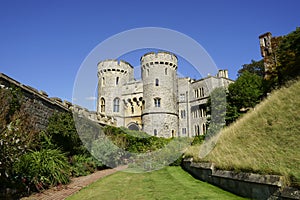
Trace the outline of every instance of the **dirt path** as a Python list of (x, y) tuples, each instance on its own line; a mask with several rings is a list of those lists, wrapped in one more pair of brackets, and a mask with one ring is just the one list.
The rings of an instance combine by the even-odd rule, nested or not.
[(101, 178), (127, 168), (127, 166), (120, 166), (120, 167), (112, 169), (101, 170), (89, 175), (75, 178), (72, 179), (70, 184), (52, 188), (44, 191), (43, 192), (34, 194), (28, 197), (25, 197), (20, 200), (62, 200), (78, 191), (82, 188), (96, 181)]

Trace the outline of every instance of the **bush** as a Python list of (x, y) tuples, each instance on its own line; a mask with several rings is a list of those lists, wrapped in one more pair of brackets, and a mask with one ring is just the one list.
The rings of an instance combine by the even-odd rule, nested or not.
[(81, 155), (73, 155), (70, 161), (71, 167), (72, 176), (76, 176), (76, 177), (80, 176), (84, 176), (94, 172), (95, 170), (104, 168), (104, 165), (100, 162), (91, 156)]
[(199, 136), (195, 136), (193, 142), (192, 141), (191, 145), (195, 145), (200, 144), (204, 141), (205, 137), (205, 135), (197, 135)]
[(32, 151), (23, 155), (20, 159), (19, 162), (15, 163), (14, 168), (15, 171), (22, 179), (26, 183), (35, 189), (40, 190), (59, 184), (67, 184), (70, 180), (70, 166), (66, 157), (64, 153), (59, 150), (55, 149), (46, 149), (38, 151)]
[(143, 132), (138, 131), (134, 131), (123, 128), (119, 128), (108, 126), (106, 126), (103, 130), (103, 131), (107, 138), (113, 142), (116, 146), (125, 150), (126, 151), (133, 153), (143, 153), (155, 151), (162, 148), (168, 144), (171, 140), (171, 139), (155, 137), (156, 136), (151, 136)]
[(77, 133), (74, 121), (72, 114), (67, 112), (62, 112), (64, 113), (55, 113), (50, 117), (48, 126), (46, 131), (49, 138), (50, 136), (52, 142), (56, 147), (61, 148), (63, 152), (67, 152), (69, 156), (70, 155), (73, 155), (82, 153), (83, 149), (82, 143)]
[(35, 143), (37, 139), (37, 131), (35, 130), (35, 126), (31, 117), (26, 112), (24, 105), (22, 103), (22, 93), (18, 89), (12, 88), (6, 89), (0, 88), (0, 154), (0, 189), (4, 189), (7, 187), (14, 187), (15, 183), (12, 170), (13, 163), (17, 161), (19, 157), (26, 153), (30, 149), (34, 148), (36, 144)]

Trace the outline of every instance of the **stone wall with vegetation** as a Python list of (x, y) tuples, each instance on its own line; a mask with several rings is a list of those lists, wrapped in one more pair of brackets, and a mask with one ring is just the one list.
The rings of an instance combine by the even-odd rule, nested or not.
[(196, 178), (209, 183), (217, 186), (223, 189), (238, 195), (249, 198), (254, 199), (300, 199), (300, 191), (295, 188), (283, 187), (283, 181), (281, 176), (275, 175), (262, 175), (251, 173), (229, 171), (216, 169), (212, 163), (196, 163), (191, 160), (193, 159), (185, 159), (182, 164), (183, 168), (191, 174)]

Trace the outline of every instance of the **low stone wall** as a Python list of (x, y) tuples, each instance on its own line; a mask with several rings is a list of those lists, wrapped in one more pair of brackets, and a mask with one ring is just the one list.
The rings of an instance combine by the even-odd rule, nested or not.
[(243, 197), (254, 199), (300, 199), (300, 191), (295, 188), (283, 188), (283, 182), (281, 176), (273, 175), (262, 175), (250, 173), (237, 172), (221, 170), (216, 170), (212, 163), (195, 163), (190, 159), (185, 159), (182, 164), (183, 168), (196, 178), (209, 183), (217, 186), (223, 189)]

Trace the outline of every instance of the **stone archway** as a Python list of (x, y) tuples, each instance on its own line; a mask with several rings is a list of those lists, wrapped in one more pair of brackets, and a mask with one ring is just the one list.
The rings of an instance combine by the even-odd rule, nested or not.
[(129, 123), (127, 127), (128, 127), (128, 129), (132, 130), (139, 131), (140, 129), (139, 125), (136, 123), (133, 122)]

